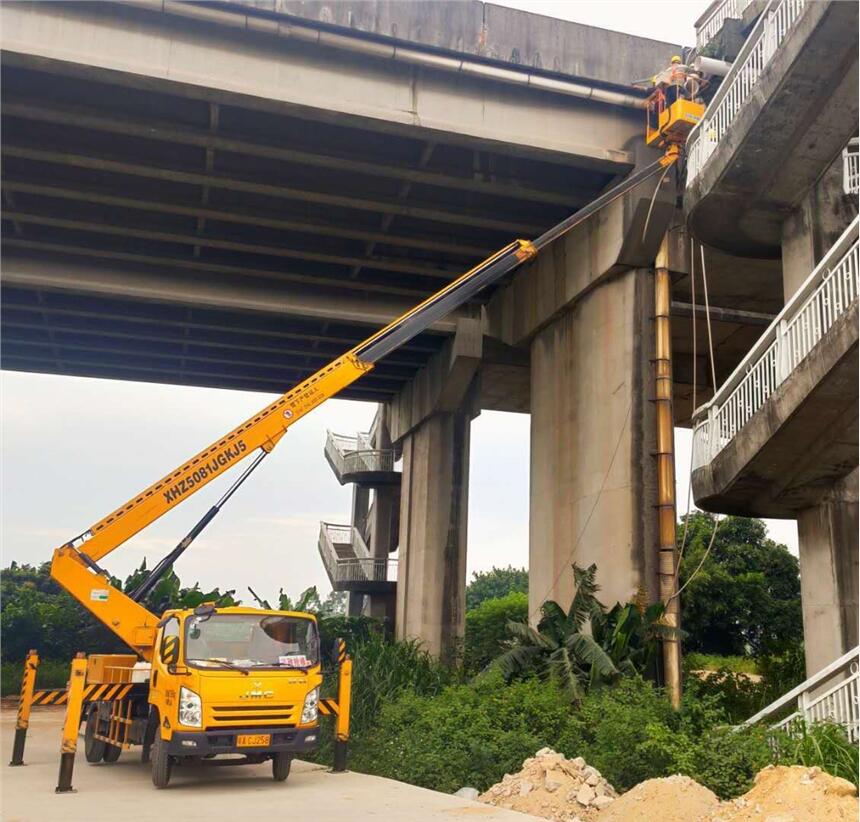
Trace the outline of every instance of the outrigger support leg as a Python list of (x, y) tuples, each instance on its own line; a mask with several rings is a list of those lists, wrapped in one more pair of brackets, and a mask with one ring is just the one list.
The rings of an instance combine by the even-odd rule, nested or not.
[(60, 793), (73, 791), (72, 781), (78, 734), (81, 720), (87, 665), (86, 655), (79, 651), (72, 663), (68, 691), (68, 697), (61, 748), (61, 755), (58, 782), (55, 792)]
[(19, 766), (24, 764), (23, 758), (30, 713), (33, 699), (35, 682), (39, 659), (35, 649), (29, 651), (25, 662), (17, 714), (16, 727), (10, 766)]
[(345, 641), (341, 638), (338, 642), (338, 659), (339, 671), (337, 700), (338, 704), (338, 710), (335, 720), (335, 736), (333, 772), (346, 772), (349, 734), (352, 662), (347, 654)]

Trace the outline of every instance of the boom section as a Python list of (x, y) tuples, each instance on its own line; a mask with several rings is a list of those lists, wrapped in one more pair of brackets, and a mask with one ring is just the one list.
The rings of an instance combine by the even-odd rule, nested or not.
[(95, 563), (140, 531), (259, 449), (270, 452), (292, 424), (371, 370), (378, 360), (415, 336), (468, 300), (479, 291), (537, 253), (530, 242), (519, 240), (505, 247), (346, 353), (328, 364), (224, 436), (148, 487), (63, 547), (75, 549), (85, 563), (99, 571)]

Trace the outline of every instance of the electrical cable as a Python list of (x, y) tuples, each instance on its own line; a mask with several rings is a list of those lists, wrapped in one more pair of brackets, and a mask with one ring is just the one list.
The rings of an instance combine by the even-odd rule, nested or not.
[[(704, 247), (700, 242), (700, 250), (702, 270), (703, 291), (706, 313), (706, 325), (708, 334), (709, 354), (713, 391), (716, 392), (716, 383), (713, 344), (710, 315)], [(712, 550), (718, 530), (722, 520), (715, 517), (713, 530), (707, 547), (699, 563), (683, 585), (676, 590), (670, 599), (679, 597), (685, 588), (693, 581), (700, 571)], [(680, 557), (676, 571), (676, 578), (680, 571)], [(690, 479), (692, 483), (692, 471)]]

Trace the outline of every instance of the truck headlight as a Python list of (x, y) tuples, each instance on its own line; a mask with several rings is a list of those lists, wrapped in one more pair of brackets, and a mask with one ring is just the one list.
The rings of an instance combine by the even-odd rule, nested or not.
[(314, 722), (318, 719), (319, 687), (312, 690), (306, 695), (301, 716), (301, 723), (306, 724)]
[(200, 697), (198, 694), (184, 687), (180, 687), (179, 698), (179, 722), (183, 725), (193, 727), (201, 727), (202, 723), (202, 705)]

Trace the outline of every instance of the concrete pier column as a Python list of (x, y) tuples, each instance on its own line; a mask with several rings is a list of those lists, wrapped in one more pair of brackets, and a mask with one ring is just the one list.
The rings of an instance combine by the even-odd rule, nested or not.
[(807, 675), (812, 675), (858, 644), (858, 526), (858, 469), (854, 471), (833, 488), (818, 506), (802, 511), (798, 518), (798, 528), (804, 637)]
[(464, 632), (469, 450), (471, 413), (464, 402), (458, 411), (435, 413), (427, 418), (402, 439), (403, 469), (400, 511), (399, 550), (396, 614), (396, 634), (398, 638), (418, 638), (429, 652), (445, 661), (452, 661)]
[(572, 562), (584, 567), (596, 562), (602, 600), (608, 605), (631, 599), (641, 587), (652, 602), (658, 596), (656, 558), (657, 537), (654, 410), (653, 405), (653, 271), (635, 268), (605, 280), (537, 334), (531, 344), (530, 588), (530, 613), (534, 614), (545, 599), (556, 599), (566, 610), (573, 594)]

